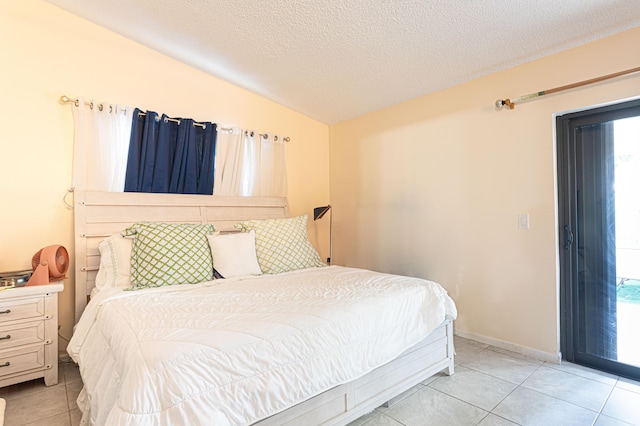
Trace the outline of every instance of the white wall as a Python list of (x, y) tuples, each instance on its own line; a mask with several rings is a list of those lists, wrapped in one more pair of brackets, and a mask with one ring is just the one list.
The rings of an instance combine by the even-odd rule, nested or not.
[[(329, 196), (328, 162), (329, 158), (328, 126), (240, 88), (196, 70), (66, 12), (41, 0), (0, 1), (0, 125), (3, 130), (0, 136), (0, 157), (2, 164), (0, 239), (0, 272), (30, 268), (31, 256), (41, 247), (51, 244), (63, 244), (73, 256), (73, 212), (65, 208), (61, 199), (70, 185), (73, 144), (73, 124), (71, 107), (57, 102), (61, 95), (90, 98), (164, 112), (168, 114), (280, 133), (292, 138), (287, 147), (290, 210), (292, 215), (311, 214), (313, 207), (327, 203)], [(73, 323), (73, 276), (69, 276), (60, 299), (61, 335), (69, 339)], [(312, 241), (322, 247), (326, 245), (316, 234), (317, 223), (310, 226)], [(66, 348), (66, 342), (60, 341), (61, 348)]]
[[(519, 96), (636, 67), (640, 62), (640, 28), (366, 115), (331, 127), (331, 203), (334, 207), (334, 258), (337, 263), (427, 278), (442, 283), (457, 303), (460, 315), (455, 325), (458, 332), (527, 350), (554, 359), (559, 351), (559, 318), (557, 268), (554, 113), (640, 96), (640, 74), (633, 75), (545, 97), (518, 105), (512, 110), (495, 111), (496, 99)], [(518, 213), (530, 214), (530, 230), (518, 230)]]

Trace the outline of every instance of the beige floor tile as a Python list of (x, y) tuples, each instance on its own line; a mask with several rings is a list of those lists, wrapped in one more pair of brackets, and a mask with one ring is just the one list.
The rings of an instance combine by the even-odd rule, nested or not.
[(538, 364), (532, 363), (519, 358), (513, 357), (507, 354), (499, 353), (486, 349), (474, 356), (472, 360), (464, 364), (465, 367), (508, 381), (519, 385), (523, 382), (541, 366)]
[(382, 413), (383, 412), (375, 411), (359, 418), (355, 421), (348, 424), (348, 426), (403, 426), (402, 424)]
[(66, 363), (60, 365), (61, 375), (64, 377), (65, 383), (70, 383), (78, 381), (81, 381), (81, 378), (78, 366), (73, 363)]
[(68, 408), (71, 410), (78, 408), (76, 400), (79, 394), (83, 387), (83, 384), (80, 380), (79, 382), (75, 382), (67, 383), (66, 388), (68, 404)]
[(579, 426), (592, 425), (596, 418), (598, 413), (522, 387), (519, 387), (513, 392), (492, 411), (492, 413), (523, 426), (548, 426), (552, 425), (575, 426)]
[(47, 387), (44, 382), (44, 379), (40, 378), (5, 387), (0, 389), (0, 397), (9, 401), (14, 399), (23, 397), (49, 389), (57, 389), (61, 391), (65, 388), (65, 384), (60, 382), (56, 385)]
[(71, 426), (79, 426), (81, 422), (82, 416), (82, 412), (78, 409), (74, 409), (69, 412), (71, 421)]
[(447, 375), (441, 372), (434, 375), (429, 378), (426, 379), (419, 383), (422, 385), (425, 386), (436, 380), (441, 377), (448, 377)]
[(397, 396), (383, 405), (376, 409), (383, 412), (412, 395), (423, 387), (421, 384), (412, 387), (406, 391)]
[(456, 335), (454, 335), (454, 346), (459, 344), (475, 346), (481, 349), (485, 349), (489, 347), (490, 345), (473, 340), (469, 339)]
[[(493, 426), (574, 424), (579, 425), (611, 426), (640, 425), (640, 383), (638, 382), (570, 363), (555, 364), (538, 362), (516, 353), (455, 336), (457, 373), (450, 377), (440, 373), (422, 382), (392, 401), (391, 408), (381, 407), (354, 421), (349, 426), (381, 426), (422, 425), (429, 418), (429, 425), (443, 424)], [(83, 386), (77, 365), (68, 362), (60, 364), (58, 385), (46, 387), (42, 378), (0, 389), (0, 397), (7, 399), (5, 425), (10, 426), (79, 426), (82, 415), (75, 402)], [(604, 405), (602, 412), (598, 415), (599, 408)]]
[(53, 417), (64, 413), (68, 415), (68, 406), (66, 392), (64, 385), (58, 385), (46, 388), (38, 392), (34, 392), (24, 396), (8, 399), (5, 414), (5, 423), (8, 425), (22, 425)]
[(71, 426), (69, 412), (65, 412), (54, 416), (38, 420), (34, 422), (26, 424), (26, 426)]
[(631, 391), (636, 393), (640, 393), (640, 382), (629, 379), (622, 377), (621, 376), (616, 384), (616, 387)]
[(466, 339), (454, 335), (454, 348), (455, 352), (454, 361), (456, 365), (464, 365), (474, 359), (475, 356), (485, 350), (489, 345), (479, 343)]
[(364, 415), (357, 419), (349, 423), (347, 426), (361, 426), (363, 425), (374, 417), (380, 414), (379, 413), (379, 412), (374, 410), (374, 411)]
[(640, 394), (620, 388), (614, 388), (609, 398), (602, 411), (603, 415), (625, 422), (637, 425), (640, 425)]
[(518, 385), (460, 366), (454, 375), (442, 377), (429, 384), (428, 386), (460, 400), (468, 403), (485, 410), (490, 411), (515, 389)]
[(630, 426), (631, 424), (606, 416), (602, 415), (600, 415), (594, 424), (594, 426)]
[(490, 346), (486, 349), (496, 352), (508, 355), (512, 357), (524, 360), (536, 364), (540, 365), (545, 363), (539, 360), (520, 353), (511, 351), (506, 349), (494, 346)]
[(386, 411), (383, 413), (405, 425), (410, 426), (424, 425), (427, 418), (429, 426), (452, 425), (476, 425), (488, 414), (484, 410), (461, 401), (429, 387), (425, 387)]
[(485, 417), (477, 426), (518, 426), (517, 424), (505, 419), (490, 413), (490, 414)]
[(596, 370), (583, 366), (565, 361), (563, 360), (561, 364), (545, 363), (544, 366), (562, 371), (568, 372), (582, 377), (598, 381), (610, 385), (615, 385), (618, 379), (618, 376), (608, 373)]
[(379, 413), (377, 414), (363, 425), (370, 426), (403, 426), (403, 424), (387, 416), (383, 413)]
[(522, 386), (593, 411), (600, 412), (612, 390), (613, 386), (562, 371), (542, 366), (525, 381)]

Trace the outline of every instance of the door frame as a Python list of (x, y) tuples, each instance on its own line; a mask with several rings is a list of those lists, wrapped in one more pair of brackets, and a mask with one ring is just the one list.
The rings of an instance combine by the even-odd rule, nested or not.
[[(572, 199), (575, 182), (571, 184), (572, 176), (575, 172), (571, 160), (570, 128), (569, 121), (574, 120), (580, 120), (598, 117), (599, 122), (621, 119), (640, 115), (640, 99), (634, 99), (604, 106), (572, 112), (557, 114), (555, 118), (556, 133), (557, 207), (557, 231), (559, 270), (560, 346), (562, 358), (570, 362), (580, 362), (575, 360), (577, 335), (572, 324), (578, 308), (573, 302), (577, 297), (574, 291), (577, 278), (577, 274), (574, 270), (577, 260), (578, 252), (574, 247), (573, 243), (576, 227), (575, 200)], [(640, 379), (638, 367), (598, 358), (589, 361), (592, 367), (619, 375)]]

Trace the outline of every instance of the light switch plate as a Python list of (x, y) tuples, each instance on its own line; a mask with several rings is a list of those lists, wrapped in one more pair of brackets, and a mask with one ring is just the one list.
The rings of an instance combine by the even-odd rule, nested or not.
[(529, 228), (529, 214), (524, 213), (526, 214), (518, 214), (518, 229), (524, 230), (528, 230)]

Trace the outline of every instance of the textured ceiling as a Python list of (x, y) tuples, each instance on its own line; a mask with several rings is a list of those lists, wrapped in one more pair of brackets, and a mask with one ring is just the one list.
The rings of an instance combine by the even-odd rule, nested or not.
[(640, 0), (338, 0), (52, 0), (47, 0), (53, 4), (187, 64), (266, 97), (327, 124), (331, 124), (445, 88), (635, 27), (640, 26)]

